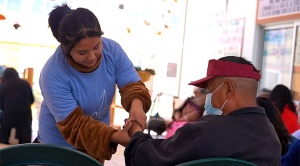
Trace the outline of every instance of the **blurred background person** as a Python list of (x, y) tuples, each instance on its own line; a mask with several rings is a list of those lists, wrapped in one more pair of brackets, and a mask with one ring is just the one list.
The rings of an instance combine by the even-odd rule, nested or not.
[(1, 65), (0, 66), (0, 85), (1, 83), (4, 71), (6, 68), (5, 66)]
[(32, 125), (32, 119), (31, 106), (34, 102), (34, 98), (31, 86), (27, 81), (20, 78), (17, 71), (13, 68), (6, 68), (3, 74), (2, 81), (0, 88), (0, 107), (3, 111), (3, 123), (1, 127), (0, 134), (0, 143), (9, 144), (9, 138), (12, 127), (16, 129), (16, 135), (20, 143), (31, 143)]
[(201, 92), (199, 95), (189, 99), (188, 102), (185, 102), (185, 106), (175, 110), (172, 119), (174, 120), (168, 124), (167, 127), (166, 132), (167, 130), (166, 138), (173, 136), (177, 129), (181, 128), (181, 127), (187, 123), (195, 122), (196, 121), (203, 116), (204, 110), (204, 105), (207, 92), (206, 90), (202, 91)]
[[(173, 115), (172, 117), (173, 121), (194, 121), (201, 117), (203, 115), (205, 99), (206, 98), (207, 90), (203, 88), (195, 87), (193, 92), (194, 96), (192, 96), (186, 99), (182, 105), (174, 110)], [(198, 110), (197, 114), (193, 111)], [(198, 116), (193, 116), (193, 114), (197, 115)]]
[(271, 101), (274, 105), (280, 112), (281, 113), (281, 117), (289, 132), (291, 134), (300, 128), (300, 126), (298, 122), (298, 117), (295, 104), (293, 100), (292, 94), (289, 88), (284, 85), (280, 84), (278, 85), (276, 85), (271, 92), (269, 97)]
[[(0, 85), (1, 87), (1, 82), (3, 75), (4, 71), (6, 68), (2, 65), (0, 65)], [(3, 119), (3, 112), (0, 108), (0, 130), (1, 128), (1, 127)], [(0, 101), (1, 103), (1, 99)]]
[(287, 154), (283, 156), (282, 155), (281, 162), (281, 166), (299, 166), (300, 164), (300, 140), (298, 140), (294, 142), (291, 146)]
[[(300, 139), (300, 129), (296, 130), (296, 131), (291, 134), (298, 139)], [(298, 104), (296, 109), (298, 114), (298, 123), (300, 123), (300, 117), (299, 119), (300, 111), (300, 101), (298, 101)]]
[(193, 91), (194, 95), (186, 99), (183, 104), (179, 107), (173, 110), (172, 121), (166, 121), (167, 128), (166, 129), (167, 132), (166, 137), (167, 138), (171, 137), (176, 131), (177, 129), (181, 127), (185, 124), (189, 122), (193, 122), (203, 116), (204, 110), (204, 105), (207, 92), (207, 89), (196, 87), (195, 87)]
[(258, 94), (259, 97), (264, 97), (269, 98), (269, 96), (271, 92), (272, 91), (266, 88), (262, 88), (259, 92), (259, 96)]
[(258, 106), (260, 106), (264, 108), (266, 115), (274, 127), (280, 141), (282, 149), (282, 156), (286, 154), (291, 144), (297, 140), (294, 136), (290, 135), (285, 125), (282, 120), (280, 113), (275, 107), (269, 99), (265, 97), (257, 97), (257, 102)]

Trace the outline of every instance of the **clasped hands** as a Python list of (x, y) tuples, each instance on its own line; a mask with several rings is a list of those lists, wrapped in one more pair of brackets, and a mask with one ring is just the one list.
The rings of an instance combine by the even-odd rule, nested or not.
[(125, 119), (124, 122), (125, 122), (123, 128), (120, 130), (119, 130), (112, 135), (112, 139), (111, 142), (117, 143), (125, 147), (127, 146), (130, 141), (133, 134), (137, 132), (142, 131), (147, 128), (146, 118), (147, 120), (147, 118), (144, 111), (142, 110), (137, 110), (131, 109), (130, 112), (129, 118)]
[(138, 121), (134, 120), (129, 121), (129, 119), (125, 119), (125, 123), (122, 129), (114, 133), (112, 137), (112, 142), (114, 142), (120, 144), (125, 147), (127, 146), (130, 141), (133, 134), (139, 131), (143, 131), (144, 129), (140, 123)]

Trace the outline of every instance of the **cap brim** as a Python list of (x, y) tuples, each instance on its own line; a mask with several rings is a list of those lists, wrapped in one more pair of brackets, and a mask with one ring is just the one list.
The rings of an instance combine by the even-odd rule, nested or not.
[(216, 76), (207, 76), (207, 77), (194, 81), (190, 82), (189, 85), (193, 85), (201, 88), (206, 88), (207, 84), (207, 80), (208, 81)]

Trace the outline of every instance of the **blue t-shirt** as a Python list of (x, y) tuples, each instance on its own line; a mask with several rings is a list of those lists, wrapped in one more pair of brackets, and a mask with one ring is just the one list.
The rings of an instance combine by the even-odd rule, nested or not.
[(96, 120), (103, 122), (109, 125), (110, 115), (110, 106), (115, 93), (116, 83), (119, 89), (120, 88), (129, 83), (136, 82), (140, 80), (140, 79), (132, 63), (119, 44), (112, 40), (107, 38), (101, 37), (103, 46), (102, 57), (101, 62), (98, 68), (92, 72), (88, 73), (83, 73), (75, 69), (68, 63), (60, 45), (48, 60), (41, 71), (39, 83), (43, 97), (39, 118), (39, 132), (38, 130), (39, 139), (42, 143), (59, 145), (69, 147), (74, 147), (67, 143), (57, 128), (56, 123), (63, 121), (78, 105), (83, 109), (84, 114), (92, 116)]

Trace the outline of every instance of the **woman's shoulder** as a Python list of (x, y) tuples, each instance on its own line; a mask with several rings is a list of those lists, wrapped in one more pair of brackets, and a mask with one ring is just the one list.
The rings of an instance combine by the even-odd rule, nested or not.
[(292, 111), (288, 105), (286, 105), (283, 109), (282, 116), (290, 116), (297, 117), (297, 114)]
[(118, 51), (122, 50), (122, 48), (120, 44), (116, 41), (112, 39), (104, 37), (100, 37), (102, 38), (103, 51), (107, 53), (108, 51), (110, 52), (114, 51)]
[(117, 44), (118, 46), (118, 44), (115, 40), (105, 37), (101, 37), (102, 39), (103, 46), (113, 46)]
[(65, 56), (60, 46), (58, 46), (56, 50), (49, 58), (46, 62), (44, 66), (43, 65), (42, 73), (49, 74), (53, 73), (57, 73), (58, 71), (63, 69), (63, 65), (65, 60)]

